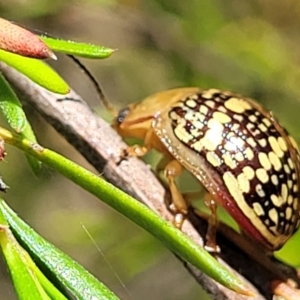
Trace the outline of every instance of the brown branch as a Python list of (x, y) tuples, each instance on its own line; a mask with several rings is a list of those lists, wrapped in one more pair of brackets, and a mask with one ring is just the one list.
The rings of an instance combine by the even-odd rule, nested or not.
[[(0, 62), (0, 70), (14, 88), (20, 98), (29, 103), (88, 160), (107, 180), (145, 204), (169, 222), (173, 218), (164, 203), (164, 199), (168, 194), (148, 167), (139, 159), (131, 158), (117, 166), (116, 162), (121, 152), (127, 146), (110, 126), (92, 111), (79, 95), (72, 91), (67, 97), (77, 100), (58, 101), (62, 96), (54, 94), (38, 86), (26, 77)], [(258, 293), (258, 297), (250, 299), (272, 299), (270, 282), (274, 277), (274, 272), (270, 271), (253, 261), (223, 237), (218, 237), (218, 242), (222, 250), (220, 262), (232, 269), (226, 262), (231, 263), (238, 272), (241, 279), (248, 284)], [(213, 280), (190, 265), (185, 263), (185, 265), (194, 277), (214, 299), (234, 299), (238, 300), (247, 299), (247, 297), (239, 295), (214, 282)], [(191, 212), (188, 220), (184, 222), (182, 231), (202, 247), (204, 241), (198, 232), (205, 233), (206, 222), (197, 217)], [(251, 278), (251, 284), (244, 277)], [(197, 226), (197, 231), (190, 221)], [(258, 292), (252, 283), (259, 288)]]

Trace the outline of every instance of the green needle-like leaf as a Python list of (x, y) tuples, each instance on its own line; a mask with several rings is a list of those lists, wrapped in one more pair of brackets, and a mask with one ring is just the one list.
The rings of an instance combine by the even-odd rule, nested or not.
[(115, 50), (101, 46), (99, 46), (91, 44), (82, 43), (66, 40), (53, 38), (41, 35), (40, 37), (43, 42), (50, 48), (55, 51), (62, 52), (68, 54), (84, 57), (92, 59), (101, 59), (109, 57)]
[[(23, 253), (24, 260), (27, 266), (35, 275), (40, 285), (47, 294), (51, 299), (60, 300), (67, 300), (67, 299), (52, 283), (39, 269), (33, 261), (32, 259), (26, 251), (22, 248), (21, 250)], [(1, 206), (1, 201), (0, 204)]]
[(65, 300), (67, 299), (44, 275), (37, 267), (28, 254), (18, 243), (12, 234), (6, 219), (3, 213), (2, 202), (5, 203), (1, 198), (0, 201), (0, 228), (1, 226), (0, 234), (1, 246), (7, 260), (9, 268), (14, 278), (17, 276), (17, 281), (16, 279), (15, 286), (19, 284), (22, 292), (24, 288), (24, 292), (27, 298), (25, 299), (32, 299), (31, 287), (29, 285), (28, 294), (26, 291), (27, 282), (28, 278), (20, 281), (19, 279), (22, 275), (27, 277), (28, 270), (33, 276), (34, 282), (38, 286), (38, 290), (41, 291), (43, 290), (42, 295), (49, 299), (49, 297), (45, 295), (44, 290), (52, 299), (59, 300)]
[(15, 131), (19, 133), (23, 131), (26, 123), (26, 117), (23, 110), (18, 98), (4, 78), (0, 72), (0, 108), (5, 118), (14, 131)]
[[(16, 292), (20, 300), (29, 300), (33, 299), (40, 300), (50, 300), (50, 299), (42, 288), (34, 274), (26, 264), (26, 260), (24, 256), (22, 249), (13, 236), (7, 225), (2, 224), (0, 226), (0, 244), (11, 275)], [(0, 219), (4, 220), (1, 212), (2, 217)]]
[[(41, 170), (42, 170), (42, 163), (31, 155), (26, 154), (26, 157), (29, 164), (32, 170), (37, 177), (39, 175)], [(27, 120), (24, 129), (20, 134), (23, 138), (25, 138), (34, 142), (37, 142), (36, 137), (29, 122)]]
[(66, 288), (72, 292), (76, 299), (83, 300), (89, 299), (110, 300), (118, 300), (118, 297), (116, 296), (101, 283), (92, 275), (76, 262), (41, 237), (15, 214), (7, 205), (4, 201), (0, 201), (0, 208), (12, 229), (28, 250), (32, 254), (42, 262), (47, 268)]
[(5, 51), (0, 49), (0, 60), (6, 63), (25, 75), (38, 84), (52, 92), (65, 95), (69, 92), (69, 87), (67, 83), (49, 66), (42, 61), (37, 59), (25, 57)]
[[(27, 120), (26, 116), (24, 112), (21, 104), (17, 96), (11, 88), (5, 79), (0, 72), (0, 108), (5, 118), (14, 131), (18, 133), (23, 137), (32, 141), (36, 142), (36, 138), (30, 124)], [(27, 159), (34, 173), (38, 174), (41, 169), (41, 163), (33, 157), (27, 155)]]
[(26, 140), (21, 140), (13, 135), (5, 129), (0, 128), (0, 135), (6, 142), (16, 146), (27, 153), (32, 155), (59, 172), (115, 209), (143, 228), (163, 242), (168, 248), (180, 256), (186, 261), (192, 264), (217, 281), (229, 288), (243, 294), (253, 296), (253, 292), (248, 289), (240, 280), (219, 263), (209, 254), (172, 225), (161, 218), (156, 214), (145, 206), (101, 178), (58, 154)]

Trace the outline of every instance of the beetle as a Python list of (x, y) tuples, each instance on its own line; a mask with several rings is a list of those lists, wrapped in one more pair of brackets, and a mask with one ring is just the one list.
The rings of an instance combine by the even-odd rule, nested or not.
[[(222, 205), (237, 223), (243, 232), (266, 249), (272, 251), (280, 249), (298, 228), (300, 223), (299, 183), (300, 177), (300, 166), (299, 151), (295, 141), (274, 117), (272, 113), (253, 100), (230, 92), (213, 89), (202, 90), (196, 87), (189, 87), (164, 91), (151, 96), (139, 103), (132, 104), (120, 111), (114, 121), (113, 126), (121, 136), (138, 138), (144, 141), (143, 145), (134, 145), (125, 150), (127, 156), (144, 156), (152, 148), (163, 154), (163, 161), (159, 165), (164, 171), (169, 184), (172, 200), (171, 208), (175, 215), (174, 224), (180, 227), (188, 209), (188, 205), (174, 180), (186, 169), (202, 184), (212, 201), (212, 208), (216, 205)], [(211, 210), (215, 219), (215, 209)]]

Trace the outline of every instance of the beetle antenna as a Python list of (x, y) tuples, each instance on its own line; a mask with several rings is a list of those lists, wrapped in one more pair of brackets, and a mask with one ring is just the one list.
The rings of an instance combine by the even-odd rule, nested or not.
[(93, 84), (100, 99), (100, 100), (108, 111), (109, 111), (115, 116), (119, 115), (118, 114), (117, 110), (112, 106), (105, 96), (99, 84), (95, 78), (87, 68), (86, 66), (82, 64), (80, 60), (75, 57), (75, 56), (68, 54), (67, 56), (71, 58), (80, 68), (86, 76), (90, 79)]

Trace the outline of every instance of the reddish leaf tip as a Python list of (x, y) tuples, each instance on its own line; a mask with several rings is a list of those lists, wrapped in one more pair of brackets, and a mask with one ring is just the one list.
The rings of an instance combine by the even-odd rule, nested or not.
[(51, 58), (55, 57), (55, 54), (53, 57), (53, 53), (48, 47), (38, 36), (31, 32), (4, 19), (0, 18), (0, 48), (4, 50), (18, 54), (24, 56), (36, 58), (40, 59)]
[(49, 49), (48, 52), (48, 57), (54, 60), (57, 60), (57, 57), (53, 51)]

